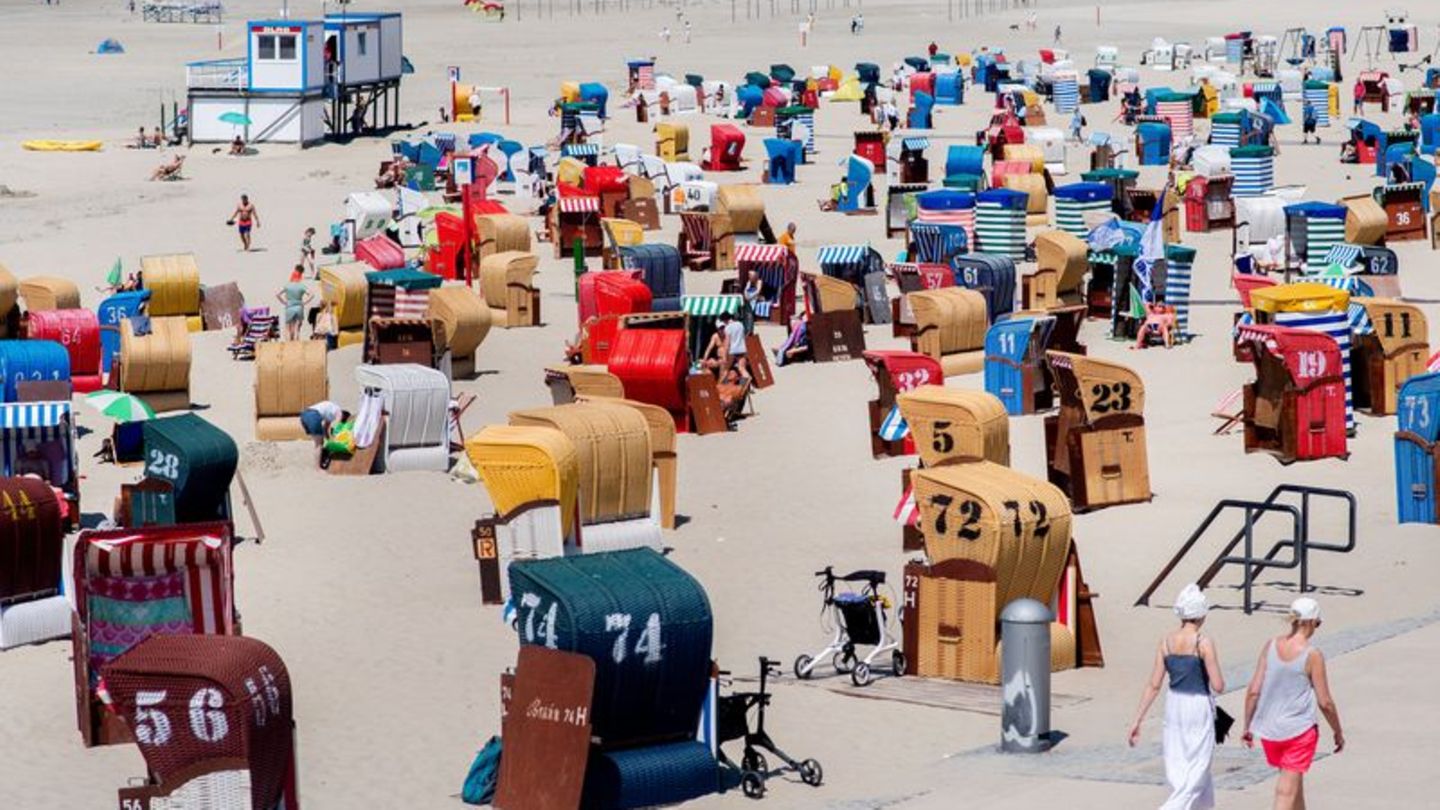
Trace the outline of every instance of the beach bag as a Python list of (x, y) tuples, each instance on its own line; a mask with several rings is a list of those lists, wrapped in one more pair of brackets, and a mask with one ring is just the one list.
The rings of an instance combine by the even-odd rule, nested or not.
[(325, 441), (323, 450), (334, 455), (353, 455), (356, 448), (354, 422), (343, 422), (335, 425), (332, 429), (330, 437)]
[(1215, 711), (1214, 727), (1216, 744), (1223, 744), (1225, 741), (1235, 721), (1233, 717), (1225, 710), (1221, 707), (1217, 705)]
[(479, 805), (489, 804), (493, 800), (497, 785), (502, 746), (500, 736), (492, 736), (478, 753), (471, 765), (462, 789), (461, 798), (466, 804)]

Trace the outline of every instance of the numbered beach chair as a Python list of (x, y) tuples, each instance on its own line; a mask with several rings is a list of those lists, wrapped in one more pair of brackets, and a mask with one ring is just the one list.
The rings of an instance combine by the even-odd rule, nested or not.
[(1440, 467), (1440, 454), (1437, 450), (1437, 441), (1440, 437), (1440, 372), (1416, 375), (1407, 380), (1400, 391), (1394, 447), (1396, 479), (1397, 514), (1399, 522), (1440, 524), (1440, 510), (1436, 493), (1437, 471)]
[(1053, 374), (1060, 401), (1059, 413), (1045, 418), (1048, 478), (1070, 496), (1077, 510), (1089, 510), (1112, 505), (1150, 501), (1151, 497), (1144, 416), (1145, 390), (1137, 373), (1121, 364), (1081, 355), (1051, 351), (1046, 356)]
[(144, 783), (119, 789), (120, 808), (182, 807), (299, 809), (291, 684), (285, 664), (273, 649), (257, 640), (236, 635), (152, 635), (102, 667), (105, 689), (116, 715), (124, 720), (146, 762), (148, 777)]
[(999, 399), (1011, 415), (1029, 414), (1049, 409), (1053, 402), (1052, 390), (1045, 366), (1045, 351), (1056, 320), (1051, 316), (1017, 317), (992, 325), (985, 337), (984, 385), (986, 391)]
[(0, 498), (12, 508), (0, 509), (0, 557), (7, 561), (0, 569), (0, 650), (66, 637), (70, 632), (71, 606), (65, 595), (62, 578), (65, 528), (61, 516), (61, 502), (48, 482), (30, 477), (0, 477)]
[(1348, 456), (1346, 440), (1346, 396), (1339, 348), (1335, 340), (1321, 332), (1291, 327), (1246, 325), (1238, 328), (1236, 342), (1244, 345), (1257, 373), (1255, 381), (1244, 386), (1245, 452), (1268, 452), (1286, 464), (1296, 461)]
[(1430, 350), (1427, 319), (1418, 306), (1391, 299), (1371, 298), (1352, 298), (1350, 304), (1351, 321), (1354, 338), (1352, 361), (1354, 374), (1353, 397), (1356, 407), (1377, 417), (1396, 413), (1399, 390), (1410, 377), (1425, 373)]
[(943, 385), (943, 370), (933, 358), (914, 352), (891, 350), (870, 350), (863, 353), (863, 359), (873, 375), (878, 389), (878, 397), (869, 402), (869, 428), (873, 457), (914, 455), (915, 447), (908, 428), (898, 410), (897, 396), (925, 384)]
[[(928, 562), (906, 566), (906, 603), (911, 612), (903, 627), (904, 652), (916, 675), (982, 683), (998, 683), (1000, 676), (999, 615), (1004, 606), (1021, 597), (1048, 602), (1055, 594), (1065, 568), (1071, 541), (1071, 511), (1065, 496), (1058, 488), (993, 462), (979, 461), (917, 471), (912, 477)], [(1051, 623), (1051, 671), (1075, 668), (1079, 660), (1074, 633), (1063, 624)]]

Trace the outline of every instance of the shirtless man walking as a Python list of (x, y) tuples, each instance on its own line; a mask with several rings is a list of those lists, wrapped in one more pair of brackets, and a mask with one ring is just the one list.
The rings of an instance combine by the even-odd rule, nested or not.
[(251, 249), (251, 234), (252, 228), (259, 227), (260, 223), (257, 210), (246, 194), (242, 194), (239, 202), (227, 223), (236, 226), (242, 245), (242, 249), (248, 253)]

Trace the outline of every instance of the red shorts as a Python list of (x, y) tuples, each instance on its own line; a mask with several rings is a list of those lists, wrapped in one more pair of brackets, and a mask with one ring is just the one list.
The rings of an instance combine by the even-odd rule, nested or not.
[(1318, 725), (1311, 727), (1308, 731), (1287, 740), (1277, 741), (1262, 739), (1262, 744), (1268, 763), (1273, 767), (1285, 771), (1303, 774), (1308, 771), (1314, 759), (1318, 746), (1319, 732)]

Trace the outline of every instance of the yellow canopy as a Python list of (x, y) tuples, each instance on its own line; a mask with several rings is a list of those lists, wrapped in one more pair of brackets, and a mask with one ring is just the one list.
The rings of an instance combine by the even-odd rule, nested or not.
[(1252, 306), (1256, 311), (1269, 313), (1284, 312), (1316, 312), (1344, 310), (1348, 307), (1349, 296), (1347, 292), (1314, 282), (1301, 282), (1253, 290), (1250, 296)]

